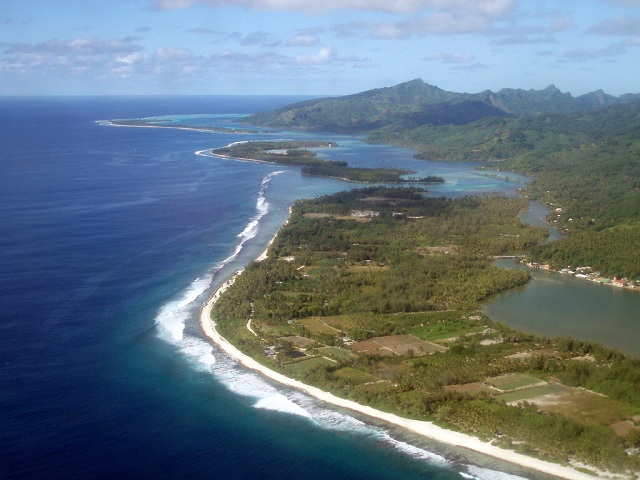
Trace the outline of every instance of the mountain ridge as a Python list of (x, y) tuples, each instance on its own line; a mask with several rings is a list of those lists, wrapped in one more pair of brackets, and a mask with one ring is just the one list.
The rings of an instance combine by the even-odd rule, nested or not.
[(394, 130), (413, 128), (423, 125), (462, 125), (489, 117), (526, 117), (549, 113), (570, 114), (627, 102), (640, 98), (640, 94), (626, 94), (616, 97), (599, 90), (575, 97), (567, 92), (562, 92), (552, 84), (542, 90), (505, 88), (495, 92), (487, 90), (477, 93), (464, 93), (447, 91), (417, 78), (394, 86), (374, 89), (339, 97), (326, 97), (292, 104), (271, 112), (264, 112), (248, 116), (243, 122), (260, 126), (356, 133), (364, 133), (384, 127)]

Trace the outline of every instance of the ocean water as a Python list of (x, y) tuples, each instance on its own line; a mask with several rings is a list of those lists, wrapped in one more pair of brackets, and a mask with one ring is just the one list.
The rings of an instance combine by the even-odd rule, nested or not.
[[(320, 478), (379, 479), (542, 479), (546, 476), (438, 444), (328, 406), (294, 390), (282, 388), (237, 365), (202, 339), (196, 315), (207, 294), (230, 274), (257, 256), (286, 218), (288, 206), (295, 200), (353, 187), (342, 181), (302, 177), (297, 169), (205, 157), (194, 152), (252, 138), (297, 138), (295, 133), (226, 134), (167, 129), (111, 127), (99, 124), (99, 120), (170, 115), (174, 122), (191, 122), (193, 115), (203, 115), (212, 124), (229, 125), (236, 115), (274, 108), (299, 99), (291, 97), (64, 97), (56, 98), (0, 98), (0, 478), (212, 478), (219, 479)], [(330, 152), (355, 164), (407, 165), (423, 173), (444, 175), (448, 184), (434, 188), (453, 196), (480, 191), (513, 192), (514, 183), (480, 175), (470, 165), (417, 162), (407, 150), (361, 144), (357, 137), (339, 137), (340, 147)]]

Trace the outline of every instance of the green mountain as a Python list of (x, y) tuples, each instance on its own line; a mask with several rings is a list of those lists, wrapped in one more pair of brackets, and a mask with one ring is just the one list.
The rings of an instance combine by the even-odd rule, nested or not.
[(464, 125), (487, 117), (525, 117), (546, 113), (565, 114), (600, 108), (633, 100), (638, 95), (610, 96), (600, 90), (577, 97), (562, 92), (552, 85), (543, 90), (503, 89), (495, 93), (489, 90), (474, 94), (449, 92), (418, 79), (391, 87), (376, 89), (345, 96), (316, 99), (290, 105), (274, 111), (252, 115), (242, 121), (255, 125), (273, 127), (360, 133), (382, 128), (394, 130), (404, 130), (426, 125)]
[(577, 97), (562, 92), (552, 85), (543, 90), (503, 89), (497, 92), (485, 91), (475, 94), (449, 92), (416, 79), (393, 87), (377, 89), (343, 97), (325, 98), (291, 105), (278, 110), (249, 117), (249, 123), (280, 128), (366, 133), (368, 141), (406, 146), (416, 150), (416, 156), (427, 159), (489, 162), (494, 169), (517, 171), (534, 177), (527, 187), (527, 195), (549, 205), (555, 213), (550, 220), (568, 236), (562, 240), (543, 247), (532, 253), (535, 259), (560, 267), (571, 265), (590, 265), (607, 275), (640, 279), (640, 255), (636, 247), (640, 238), (640, 94), (630, 94), (614, 97), (600, 90)]

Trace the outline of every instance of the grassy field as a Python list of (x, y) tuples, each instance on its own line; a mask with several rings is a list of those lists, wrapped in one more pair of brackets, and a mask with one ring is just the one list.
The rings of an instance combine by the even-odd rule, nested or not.
[(446, 348), (421, 339), (412, 335), (388, 335), (390, 336), (375, 337), (362, 342), (353, 343), (350, 347), (353, 350), (362, 353), (373, 353), (381, 355), (407, 355), (407, 354), (419, 356), (445, 351)]
[(346, 317), (309, 317), (296, 320), (314, 335), (327, 334), (332, 335), (336, 335), (339, 331), (343, 331), (343, 328), (348, 328), (352, 326)]
[(435, 341), (457, 337), (470, 334), (481, 333), (484, 331), (485, 327), (477, 322), (464, 319), (451, 322), (433, 324), (415, 327), (410, 330), (411, 334), (425, 340)]
[(547, 385), (521, 389), (496, 396), (507, 403), (517, 403), (525, 401), (536, 405), (538, 409), (544, 412), (558, 413), (568, 418), (581, 422), (600, 425), (611, 425), (639, 414), (639, 409), (629, 406), (600, 394), (583, 389), (564, 386), (560, 384), (547, 384)]
[(286, 370), (288, 376), (289, 375), (295, 377), (308, 371), (320, 365), (334, 365), (333, 361), (320, 357), (317, 357), (286, 364), (282, 367)]
[(497, 398), (506, 402), (507, 403), (516, 403), (526, 401), (533, 403), (537, 397), (540, 397), (548, 395), (561, 395), (569, 388), (559, 384), (546, 384), (548, 385), (537, 386), (518, 390), (498, 395)]
[(349, 360), (354, 358), (354, 355), (349, 351), (341, 348), (328, 346), (329, 347), (324, 347), (317, 349), (321, 354), (331, 358), (333, 358), (339, 361), (342, 360)]
[(373, 375), (367, 373), (355, 368), (351, 367), (345, 367), (340, 369), (335, 372), (336, 376), (348, 383), (353, 385), (369, 383), (380, 381), (381, 379)]
[(492, 378), (487, 380), (487, 383), (503, 391), (509, 391), (529, 387), (539, 386), (546, 383), (545, 381), (535, 377), (524, 374), (510, 374)]

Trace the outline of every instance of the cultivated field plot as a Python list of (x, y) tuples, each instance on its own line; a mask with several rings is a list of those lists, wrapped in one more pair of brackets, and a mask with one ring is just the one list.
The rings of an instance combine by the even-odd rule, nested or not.
[(536, 399), (538, 399), (542, 405), (545, 401), (542, 399), (547, 399), (550, 401), (558, 396), (563, 395), (569, 387), (558, 384), (544, 384), (546, 385), (535, 386), (527, 388), (523, 388), (497, 395), (497, 398), (509, 404), (518, 404), (525, 401), (537, 404)]
[(310, 317), (297, 320), (299, 324), (303, 325), (306, 329), (310, 331), (312, 335), (327, 334), (334, 336), (334, 335), (339, 334), (341, 330), (332, 326), (327, 323), (326, 319), (318, 317)]
[(288, 336), (284, 337), (281, 337), (278, 339), (290, 343), (294, 346), (298, 348), (306, 348), (316, 343), (315, 341), (308, 338), (297, 336)]
[(336, 347), (329, 346), (327, 347), (322, 347), (317, 350), (323, 355), (338, 360), (349, 360), (355, 357), (354, 356), (353, 353), (345, 349), (340, 348)]
[(275, 325), (270, 325), (260, 322), (253, 322), (252, 325), (254, 329), (259, 329), (263, 334), (278, 337), (293, 335), (297, 333), (296, 329), (292, 326), (287, 324)]
[(358, 369), (351, 367), (345, 367), (335, 371), (335, 375), (337, 376), (346, 382), (353, 385), (371, 383), (375, 383), (381, 381), (381, 379), (375, 376)]
[(446, 348), (428, 341), (426, 341), (412, 335), (389, 335), (391, 336), (375, 337), (362, 342), (356, 342), (349, 347), (360, 353), (373, 353), (383, 355), (405, 355), (411, 352), (417, 356), (427, 355), (438, 352), (443, 352), (447, 350)]
[(336, 365), (333, 361), (320, 357), (317, 357), (289, 363), (283, 366), (286, 371), (288, 375), (295, 377), (308, 371), (318, 366), (323, 365)]
[(564, 386), (559, 384), (550, 384), (542, 387), (528, 388), (500, 395), (496, 397), (508, 403), (516, 404), (525, 401), (536, 405), (541, 411), (558, 413), (578, 421), (594, 424), (605, 425), (610, 425), (632, 417), (639, 410), (600, 394), (583, 389)]
[(374, 265), (369, 264), (365, 265), (353, 265), (348, 267), (346, 271), (353, 272), (378, 272), (387, 271), (391, 268), (385, 265), (381, 266), (382, 265)]
[(376, 354), (382, 356), (394, 356), (395, 354), (392, 350), (384, 348), (374, 340), (370, 339), (365, 341), (359, 342), (354, 343), (349, 346), (352, 350), (358, 353), (367, 353)]
[(458, 319), (453, 321), (443, 322), (427, 325), (418, 326), (411, 329), (411, 334), (425, 340), (435, 341), (447, 339), (452, 340), (458, 337), (477, 333), (481, 333), (485, 330), (485, 326), (475, 321), (464, 319)]
[(336, 215), (328, 213), (316, 213), (310, 212), (305, 214), (304, 212), (303, 217), (308, 218), (312, 218), (316, 219), (323, 218), (334, 218), (338, 220), (354, 220), (358, 222), (370, 222), (373, 218), (369, 216), (351, 215)]
[(502, 391), (509, 391), (531, 387), (538, 386), (543, 386), (547, 384), (547, 382), (535, 377), (523, 374), (519, 374), (508, 374), (488, 379), (487, 383)]

